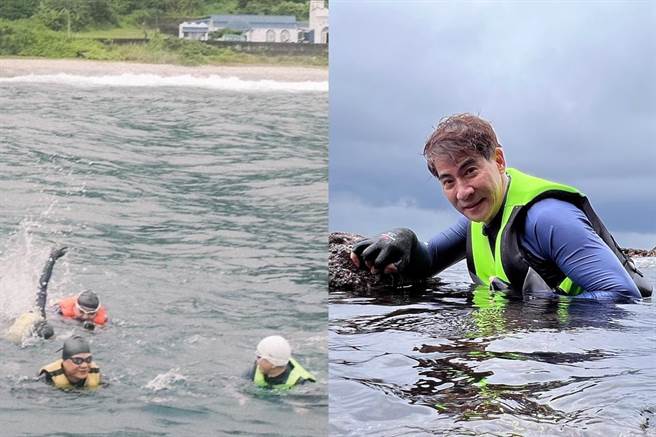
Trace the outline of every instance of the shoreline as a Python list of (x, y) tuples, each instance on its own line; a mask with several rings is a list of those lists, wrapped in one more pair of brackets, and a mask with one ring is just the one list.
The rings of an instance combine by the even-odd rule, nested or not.
[(91, 76), (97, 76), (131, 74), (153, 74), (165, 77), (169, 76), (188, 75), (196, 77), (207, 77), (213, 75), (228, 77), (235, 77), (245, 80), (267, 80), (293, 82), (309, 81), (314, 82), (328, 82), (328, 67), (282, 66), (256, 64), (187, 66), (170, 64), (153, 64), (110, 61), (103, 61), (72, 59), (29, 58), (5, 57), (0, 57), (0, 77), (10, 77), (23, 76), (32, 74), (39, 75), (64, 73)]

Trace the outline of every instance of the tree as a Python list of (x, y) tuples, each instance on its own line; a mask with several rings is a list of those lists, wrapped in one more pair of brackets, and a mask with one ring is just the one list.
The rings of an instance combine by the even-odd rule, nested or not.
[(305, 0), (239, 0), (238, 4), (239, 12), (249, 14), (285, 15), (294, 15), (297, 19), (306, 20), (309, 15), (309, 2)]
[(48, 28), (58, 31), (67, 29), (69, 26), (71, 30), (77, 31), (87, 26), (90, 22), (89, 13), (89, 3), (82, 0), (41, 0), (36, 15)]
[(31, 17), (37, 11), (39, 0), (0, 0), (0, 18), (6, 18), (4, 19), (14, 20)]
[(290, 1), (282, 1), (277, 4), (271, 9), (271, 13), (275, 15), (292, 15), (299, 19), (303, 20), (307, 20), (309, 16), (309, 3), (301, 3)]
[(163, 0), (158, 3), (160, 3), (164, 11), (170, 14), (186, 15), (195, 13), (202, 8), (203, 4), (202, 0)]
[(70, 25), (71, 30), (78, 31), (89, 26), (97, 26), (117, 24), (118, 20), (113, 8), (110, 0), (41, 0), (36, 15), (46, 26), (53, 30), (64, 30)]
[(208, 34), (210, 40), (217, 40), (221, 39), (224, 35), (242, 35), (243, 32), (239, 30), (235, 30), (228, 28), (223, 28), (209, 33), (209, 36)]
[(118, 23), (118, 19), (110, 1), (111, 0), (94, 0), (89, 2), (89, 13), (90, 23), (94, 25), (114, 25)]

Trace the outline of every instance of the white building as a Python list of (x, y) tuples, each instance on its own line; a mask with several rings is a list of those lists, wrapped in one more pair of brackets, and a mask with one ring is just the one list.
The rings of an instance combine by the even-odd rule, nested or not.
[(328, 44), (328, 10), (325, 6), (324, 0), (310, 0), (309, 23), (297, 22), (294, 16), (240, 15), (214, 15), (192, 22), (184, 22), (179, 25), (179, 38), (201, 40), (206, 41), (210, 39), (212, 32), (227, 30), (220, 38), (224, 40), (259, 42), (270, 42), (293, 43), (304, 42)]
[(243, 40), (253, 42), (289, 42), (293, 43), (298, 42), (299, 24), (294, 16), (241, 15), (214, 15), (209, 18), (209, 22), (210, 32), (216, 30), (225, 29), (229, 29), (233, 31), (240, 31)]
[(310, 0), (309, 25), (309, 29), (313, 34), (314, 38), (312, 42), (319, 44), (327, 44), (329, 39), (328, 10), (325, 6), (325, 0)]
[(179, 38), (182, 38), (194, 40), (208, 41), (208, 24), (205, 22), (199, 21), (197, 22), (184, 22), (179, 25)]

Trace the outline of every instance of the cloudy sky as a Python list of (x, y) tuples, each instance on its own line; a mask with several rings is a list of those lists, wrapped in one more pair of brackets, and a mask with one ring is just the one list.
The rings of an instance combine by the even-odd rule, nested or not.
[(458, 112), (474, 112), (491, 122), (504, 148), (508, 164), (534, 175), (573, 185), (584, 191), (622, 246), (646, 248), (656, 247), (656, 25), (656, 2), (469, 2), (330, 0), (330, 230), (373, 234), (398, 226), (412, 227), (424, 241), (457, 219), (457, 214), (442, 196), (440, 187), (427, 171), (421, 154), (424, 143), (441, 117)]

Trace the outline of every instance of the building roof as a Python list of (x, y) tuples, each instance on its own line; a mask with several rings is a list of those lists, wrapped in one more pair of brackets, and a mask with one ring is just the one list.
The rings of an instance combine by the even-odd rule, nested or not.
[(213, 15), (209, 17), (214, 27), (221, 28), (229, 28), (235, 30), (246, 30), (254, 28), (294, 28), (298, 27), (295, 16), (283, 16), (261, 15)]
[(208, 24), (204, 22), (184, 22), (179, 25), (185, 28), (203, 28), (207, 31), (208, 25)]
[(208, 32), (208, 28), (207, 27), (203, 28), (193, 27), (182, 27), (182, 31), (184, 32), (195, 33), (206, 33)]

